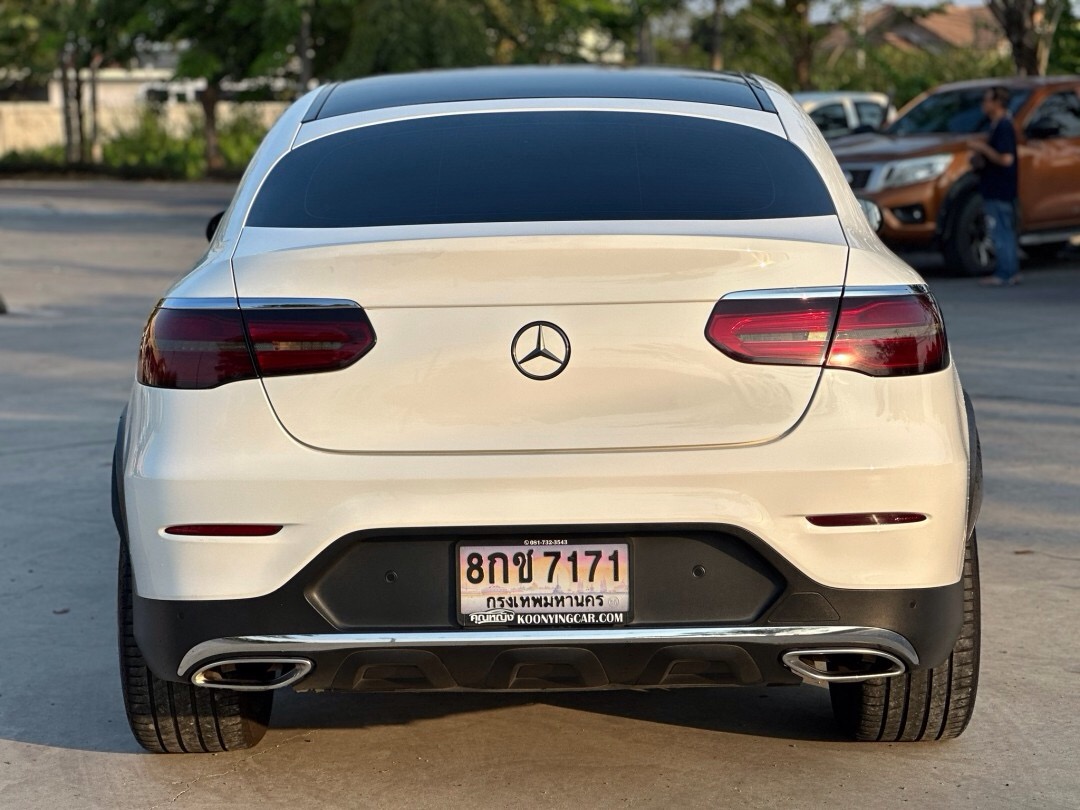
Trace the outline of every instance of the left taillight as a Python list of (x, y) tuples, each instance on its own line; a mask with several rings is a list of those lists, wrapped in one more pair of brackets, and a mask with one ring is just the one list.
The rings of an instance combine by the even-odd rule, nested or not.
[(244, 379), (325, 372), (345, 368), (358, 360), (375, 345), (375, 333), (365, 313), (359, 306), (295, 306), (284, 304), (242, 309), (232, 308), (210, 309), (160, 306), (151, 316), (143, 332), (137, 378), (145, 386), (180, 389), (205, 389)]

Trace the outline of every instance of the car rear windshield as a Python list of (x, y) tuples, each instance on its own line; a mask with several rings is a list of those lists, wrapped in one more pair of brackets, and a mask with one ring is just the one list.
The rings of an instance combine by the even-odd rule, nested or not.
[[(887, 134), (899, 135), (934, 133), (972, 134), (989, 130), (989, 121), (981, 108), (982, 99), (989, 87), (940, 92), (930, 95), (895, 121), (887, 130)], [(1008, 107), (1014, 115), (1029, 96), (1029, 90), (1018, 90), (1011, 93)]]
[(545, 112), (541, 113), (495, 113), (434, 117), (368, 126), (323, 137), (292, 151), (272, 170), (254, 202), (247, 224), (260, 227), (329, 228), (488, 222), (679, 219), (716, 220), (805, 217), (836, 213), (822, 178), (804, 154), (786, 140), (750, 127), (710, 120), (658, 114), (586, 112)]

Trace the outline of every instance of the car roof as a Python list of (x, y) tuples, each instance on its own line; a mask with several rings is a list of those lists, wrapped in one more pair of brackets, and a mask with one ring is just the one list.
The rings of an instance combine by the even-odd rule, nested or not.
[(704, 103), (775, 112), (772, 102), (757, 78), (738, 73), (656, 68), (629, 68), (590, 66), (531, 66), (446, 70), (381, 76), (352, 80), (328, 86), (314, 99), (304, 122), (383, 108), (464, 101), (542, 98), (608, 98), (647, 99)]
[(1047, 86), (1075, 84), (1080, 84), (1080, 76), (1059, 75), (1057, 76), (1034, 76), (1020, 77), (1016, 76), (983, 78), (950, 83), (941, 85), (932, 89), (931, 94), (943, 91), (983, 88), (997, 86), (1003, 86), (1007, 88), (1029, 88)]

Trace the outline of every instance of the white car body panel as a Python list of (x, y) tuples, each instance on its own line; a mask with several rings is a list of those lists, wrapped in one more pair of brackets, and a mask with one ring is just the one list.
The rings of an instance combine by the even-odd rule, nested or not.
[[(953, 539), (964, 534), (967, 457), (963, 426), (955, 407), (955, 373), (948, 371), (920, 378), (875, 379), (844, 370), (827, 370), (810, 409), (795, 432), (759, 447), (642, 452), (440, 455), (356, 455), (312, 450), (293, 440), (274, 419), (258, 382), (248, 380), (205, 391), (174, 391), (135, 386), (128, 416), (129, 446), (125, 470), (129, 526), (139, 541), (131, 546), (139, 594), (154, 599), (227, 599), (259, 596), (277, 590), (338, 537), (368, 528), (580, 524), (695, 523), (732, 525), (758, 534), (807, 575), (831, 587), (876, 589), (933, 586), (954, 583), (960, 575), (962, 546)], [(930, 519), (908, 525), (822, 529), (809, 525), (805, 515), (884, 510), (917, 511)], [(164, 535), (164, 526), (193, 522), (284, 524), (281, 534), (264, 538), (201, 538)]]
[[(348, 452), (484, 452), (616, 449), (753, 443), (772, 439), (791, 428), (806, 409), (820, 374), (819, 368), (738, 363), (720, 353), (702, 337), (716, 299), (732, 291), (807, 286), (840, 288), (844, 278), (847, 247), (776, 240), (753, 241), (742, 238), (657, 236), (543, 236), (370, 243), (261, 253), (257, 234), (245, 233), (233, 265), (240, 298), (295, 297), (316, 289), (322, 297), (357, 301), (365, 308), (380, 342), (362, 362), (333, 374), (267, 378), (264, 384), (274, 409), (288, 431), (305, 445)], [(542, 385), (521, 375), (508, 360), (511, 341), (519, 327), (537, 320), (552, 321), (568, 333), (573, 352), (564, 373)], [(256, 256), (244, 255), (248, 238), (256, 244)]]
[[(779, 114), (684, 103), (594, 99), (459, 103), (383, 110), (300, 124), (314, 93), (288, 110), (261, 146), (204, 261), (168, 295), (350, 298), (366, 308), (382, 344), (344, 373), (235, 382), (211, 390), (185, 391), (134, 385), (129, 405), (122, 470), (132, 562), (139, 595), (150, 599), (195, 600), (247, 598), (273, 593), (338, 538), (355, 531), (400, 527), (703, 524), (732, 526), (760, 537), (806, 575), (827, 586), (857, 590), (949, 586), (961, 577), (969, 455), (966, 421), (955, 368), (913, 377), (873, 378), (847, 370), (737, 365), (708, 344), (702, 334), (712, 305), (727, 291), (804, 286), (918, 284), (921, 278), (883, 247), (867, 223), (820, 131), (779, 86), (762, 81)], [(547, 223), (326, 231), (315, 248), (306, 230), (243, 229), (248, 209), (269, 170), (291, 147), (348, 126), (463, 111), (582, 108), (698, 115), (752, 126), (789, 139), (818, 167), (836, 206), (837, 218), (763, 223), (619, 223), (615, 236), (601, 223)], [(518, 376), (508, 358), (513, 328), (537, 319), (556, 321), (585, 346), (607, 339), (606, 361), (646, 372), (642, 385), (664, 388), (664, 367), (683, 398), (603, 414), (594, 391), (618, 386), (577, 354), (562, 377), (542, 384)], [(746, 382), (789, 392), (791, 407), (759, 406), (749, 426), (746, 412), (710, 414), (706, 405), (719, 389)], [(657, 303), (656, 321), (675, 322), (687, 345), (672, 355), (637, 342), (618, 326)], [(926, 521), (904, 525), (823, 529), (808, 524), (807, 515), (894, 510), (926, 514)], [(162, 530), (177, 523), (281, 523), (281, 533), (263, 538), (175, 537)], [(501, 342), (502, 371), (481, 365), (444, 378), (470, 328)], [(416, 372), (391, 367), (393, 357), (416, 356), (434, 340), (447, 347), (446, 363)], [(550, 383), (565, 378), (593, 411), (559, 413)], [(421, 403), (409, 383), (466, 394), (456, 408)], [(674, 247), (682, 279), (656, 278), (659, 250)], [(527, 398), (538, 396), (557, 429), (519, 413)], [(529, 255), (540, 250), (561, 254), (538, 282)], [(330, 414), (323, 420), (296, 417), (314, 403)], [(432, 332), (409, 327), (422, 306)], [(380, 379), (371, 392), (356, 384), (367, 373)], [(363, 260), (365, 280), (359, 285), (349, 264)], [(505, 263), (517, 250), (522, 262), (508, 276)]]

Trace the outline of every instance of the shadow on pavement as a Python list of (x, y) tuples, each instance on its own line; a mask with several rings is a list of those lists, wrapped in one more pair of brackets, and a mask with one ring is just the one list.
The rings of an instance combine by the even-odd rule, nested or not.
[(733, 734), (806, 741), (832, 742), (845, 739), (833, 723), (827, 690), (804, 686), (759, 688), (747, 687), (691, 688), (668, 690), (608, 690), (593, 692), (523, 693), (302, 694), (288, 693), (277, 695), (271, 728), (346, 728), (361, 729), (379, 726), (402, 725), (457, 714), (490, 712), (530, 705), (548, 706), (638, 721)]

